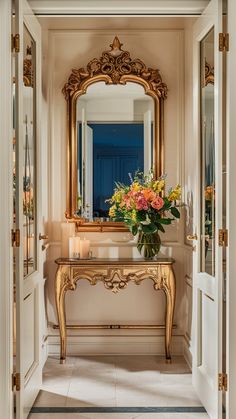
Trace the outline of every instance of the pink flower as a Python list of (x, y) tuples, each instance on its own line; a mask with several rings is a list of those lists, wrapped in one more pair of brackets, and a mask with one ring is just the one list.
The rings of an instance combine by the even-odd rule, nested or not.
[(136, 205), (136, 209), (139, 210), (147, 210), (148, 208), (148, 203), (147, 201), (141, 192), (140, 193), (136, 193), (136, 196), (134, 197)]
[(156, 196), (156, 198), (152, 201), (151, 206), (156, 209), (159, 210), (163, 207), (164, 203), (164, 201), (160, 196)]

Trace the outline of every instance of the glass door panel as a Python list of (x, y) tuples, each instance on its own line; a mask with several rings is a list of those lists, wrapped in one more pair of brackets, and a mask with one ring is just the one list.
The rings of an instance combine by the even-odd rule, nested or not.
[(201, 195), (201, 272), (205, 272), (213, 276), (215, 273), (215, 146), (214, 123), (214, 29), (211, 29), (209, 33), (203, 39), (200, 44), (201, 70), (201, 151), (201, 186), (202, 190)]
[(36, 158), (35, 154), (36, 150), (35, 131), (35, 72), (35, 42), (24, 24), (23, 35), (24, 33), (23, 70), (23, 133), (24, 137), (23, 142), (23, 244), (24, 266), (24, 278), (36, 270), (36, 257), (37, 253), (36, 248), (36, 241), (35, 239), (37, 235), (36, 228), (36, 216), (35, 212), (37, 195), (36, 194), (36, 169), (35, 164)]

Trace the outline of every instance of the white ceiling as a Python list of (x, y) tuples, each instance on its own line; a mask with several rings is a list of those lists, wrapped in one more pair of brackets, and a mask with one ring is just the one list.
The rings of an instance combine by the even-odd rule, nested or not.
[(49, 15), (40, 15), (38, 18), (43, 29), (58, 30), (108, 30), (113, 29), (114, 31), (129, 30), (143, 30), (178, 29), (182, 29), (189, 25), (193, 24), (197, 16), (192, 17), (174, 16), (176, 17), (156, 16), (83, 16), (68, 15), (66, 16), (56, 15), (53, 16)]
[(101, 99), (108, 98), (106, 99), (122, 98), (122, 99), (126, 98), (134, 100), (138, 100), (153, 101), (153, 100), (150, 96), (146, 95), (142, 86), (136, 83), (128, 83), (125, 85), (106, 85), (105, 82), (98, 82), (100, 83), (95, 83), (88, 88), (85, 95), (81, 96), (83, 100), (88, 101), (92, 99)]
[(210, 0), (28, 0), (35, 14), (44, 15), (93, 15), (97, 14), (102, 15), (164, 15), (194, 15), (201, 14), (203, 10)]

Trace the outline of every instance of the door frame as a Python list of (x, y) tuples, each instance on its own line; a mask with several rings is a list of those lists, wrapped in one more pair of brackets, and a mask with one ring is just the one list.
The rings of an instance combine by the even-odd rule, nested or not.
[(235, 0), (228, 0), (228, 10), (227, 14), (228, 22), (228, 29), (230, 42), (229, 47), (229, 52), (227, 52), (227, 120), (226, 124), (227, 134), (226, 136), (227, 146), (227, 227), (229, 234), (227, 253), (227, 288), (226, 293), (227, 297), (227, 311), (226, 315), (227, 321), (227, 332), (226, 351), (227, 363), (226, 367), (228, 376), (228, 390), (226, 394), (227, 412), (227, 419), (233, 418), (236, 411), (236, 400), (235, 396), (236, 392), (236, 330), (235, 326), (236, 310), (235, 298), (236, 294), (236, 259), (235, 255), (236, 243), (236, 198), (234, 193), (232, 194), (229, 192), (235, 190), (236, 171), (235, 159), (236, 151), (236, 128), (235, 117), (232, 110), (236, 108), (236, 84), (233, 82), (235, 73), (236, 63), (236, 28), (235, 24), (236, 18), (236, 5)]
[[(5, 279), (0, 281), (0, 338), (1, 342), (0, 361), (0, 398), (1, 414), (6, 419), (13, 418), (13, 394), (11, 390), (12, 358), (13, 348), (12, 319), (13, 290), (12, 253), (11, 241), (12, 215), (12, 191), (5, 179), (12, 180), (12, 106), (10, 93), (12, 84), (11, 75), (11, 2), (7, 0), (0, 0), (0, 49), (1, 53), (0, 68), (0, 86), (1, 90), (0, 105), (0, 194), (4, 199), (0, 207), (1, 224), (0, 233), (0, 255), (1, 277)], [(236, 307), (234, 299), (236, 292), (236, 260), (235, 256), (236, 242), (236, 219), (236, 200), (233, 196), (227, 206), (227, 227), (229, 231), (229, 245), (227, 251), (227, 294), (228, 298), (227, 311), (227, 371), (228, 375), (227, 410), (227, 418), (231, 418), (236, 409), (236, 331), (235, 327)], [(236, 127), (234, 115), (230, 118), (230, 109), (236, 109), (236, 84), (231, 82), (234, 77), (236, 65), (236, 5), (235, 0), (228, 0), (228, 30), (230, 34), (230, 50), (227, 57), (227, 77), (228, 83), (227, 88), (228, 96), (227, 107), (228, 111), (227, 128), (227, 164), (230, 172), (227, 178), (227, 185), (228, 191), (233, 190), (235, 185), (236, 173), (235, 157), (236, 153)]]
[[(222, 304), (221, 300), (222, 290), (222, 248), (217, 244), (218, 230), (222, 228), (222, 202), (221, 198), (222, 192), (221, 170), (222, 162), (222, 94), (221, 90), (222, 82), (222, 56), (218, 49), (218, 32), (221, 31), (221, 16), (219, 17), (221, 9), (221, 0), (213, 0), (208, 5), (204, 12), (197, 20), (194, 24), (193, 31), (193, 84), (194, 88), (193, 99), (193, 115), (198, 115), (193, 120), (193, 128), (194, 132), (197, 173), (194, 187), (197, 196), (194, 207), (194, 220), (195, 230), (198, 238), (195, 244), (196, 250), (193, 254), (193, 312), (192, 316), (193, 322), (193, 366), (192, 370), (193, 378), (193, 383), (200, 399), (210, 416), (215, 419), (220, 415), (221, 395), (218, 391), (218, 375), (222, 370), (222, 349), (220, 343), (222, 339), (221, 327), (222, 328), (221, 318)], [(202, 126), (201, 117), (201, 97), (200, 92), (201, 88), (200, 65), (200, 46), (201, 42), (207, 35), (212, 28), (214, 29), (214, 66), (215, 70), (214, 97), (214, 114), (215, 171), (216, 204), (215, 215), (215, 270), (214, 274), (209, 274), (201, 267), (202, 239), (202, 206), (200, 197), (202, 192), (202, 160), (201, 149), (202, 137), (201, 132)], [(205, 294), (205, 299), (208, 305), (212, 306), (215, 327), (212, 330), (210, 341), (215, 349), (214, 355), (213, 370), (210, 377), (199, 359), (199, 354), (201, 345), (202, 323), (202, 312), (200, 308), (201, 302), (199, 290)]]
[(13, 182), (12, 167), (12, 99), (11, 95), (12, 89), (11, 64), (11, 1), (7, 0), (1, 0), (0, 5), (0, 49), (1, 53), (0, 66), (0, 88), (1, 92), (0, 103), (0, 193), (1, 198), (0, 213), (1, 226), (0, 231), (0, 264), (1, 268), (0, 289), (0, 339), (1, 343), (0, 360), (0, 397), (1, 415), (6, 419), (13, 417), (13, 396), (11, 380), (13, 369), (13, 269), (13, 255), (11, 243), (11, 235), (13, 212), (13, 192), (10, 186)]

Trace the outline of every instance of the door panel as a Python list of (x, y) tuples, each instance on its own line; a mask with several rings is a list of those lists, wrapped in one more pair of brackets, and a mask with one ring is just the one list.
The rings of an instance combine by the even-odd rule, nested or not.
[(218, 375), (221, 370), (221, 353), (222, 349), (221, 326), (221, 317), (222, 303), (221, 299), (222, 287), (222, 251), (216, 240), (218, 230), (222, 227), (222, 106), (222, 58), (218, 49), (218, 35), (222, 28), (222, 7), (221, 0), (212, 0), (201, 17), (195, 22), (193, 37), (193, 46), (194, 60), (193, 65), (194, 87), (194, 118), (195, 152), (197, 157), (195, 190), (194, 223), (197, 240), (193, 260), (193, 383), (201, 400), (211, 419), (221, 419), (221, 395), (218, 390)]
[(84, 155), (85, 166), (84, 164), (85, 175), (84, 177), (85, 179), (85, 188), (84, 186), (85, 194), (85, 200), (84, 204), (85, 212), (85, 216), (90, 220), (94, 219), (93, 218), (93, 129), (89, 126), (86, 123), (85, 130), (85, 141), (84, 148), (85, 146)]
[(15, 162), (15, 226), (21, 232), (20, 247), (15, 248), (15, 275), (16, 297), (16, 372), (20, 374), (20, 391), (16, 391), (16, 419), (23, 419), (27, 417), (42, 384), (42, 367), (40, 346), (41, 340), (39, 316), (39, 285), (43, 278), (42, 267), (42, 255), (38, 240), (41, 229), (41, 202), (40, 143), (40, 122), (39, 117), (40, 113), (41, 81), (41, 33), (39, 24), (25, 0), (16, 0), (15, 5), (15, 32), (19, 33), (21, 42), (20, 52), (16, 54), (16, 73), (15, 84), (16, 90), (15, 111), (15, 129), (16, 133)]
[(36, 93), (35, 82), (35, 63), (36, 44), (25, 23), (23, 26), (23, 89), (22, 87), (23, 95), (23, 194), (22, 198), (23, 212), (23, 243), (24, 265), (24, 277), (32, 273), (37, 269), (36, 264), (37, 260), (36, 256), (37, 250), (37, 242), (35, 239), (37, 235), (36, 210), (37, 205), (36, 186), (36, 114), (35, 97)]

